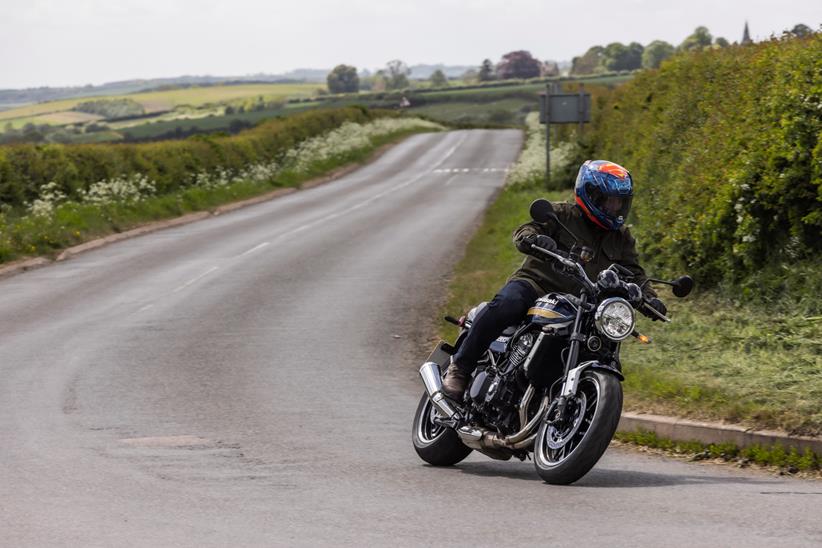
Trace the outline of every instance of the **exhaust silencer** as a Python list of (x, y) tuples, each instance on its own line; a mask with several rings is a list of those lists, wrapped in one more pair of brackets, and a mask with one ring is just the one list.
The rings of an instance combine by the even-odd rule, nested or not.
[(438, 364), (430, 361), (423, 364), (419, 371), (427, 393), (432, 402), (439, 412), (445, 417), (449, 419), (453, 419), (457, 417), (458, 413), (451, 405), (446, 398), (442, 391), (441, 371)]

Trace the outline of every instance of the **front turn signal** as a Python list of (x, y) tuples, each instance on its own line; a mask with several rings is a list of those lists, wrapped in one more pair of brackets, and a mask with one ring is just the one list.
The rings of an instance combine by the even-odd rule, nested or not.
[(651, 343), (651, 339), (646, 335), (640, 333), (636, 331), (635, 331), (631, 334), (638, 339), (640, 343), (645, 344), (649, 344)]

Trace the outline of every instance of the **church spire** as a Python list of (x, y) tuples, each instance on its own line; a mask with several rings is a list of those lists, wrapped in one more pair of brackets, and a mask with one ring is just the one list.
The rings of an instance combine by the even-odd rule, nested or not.
[(747, 20), (745, 23), (743, 35), (741, 43), (743, 44), (747, 44), (752, 43), (752, 41), (750, 37), (748, 25), (748, 24)]

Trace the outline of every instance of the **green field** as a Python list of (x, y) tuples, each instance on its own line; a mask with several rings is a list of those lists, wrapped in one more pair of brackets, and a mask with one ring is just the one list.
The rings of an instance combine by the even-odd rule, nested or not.
[[(111, 96), (95, 97), (94, 100), (127, 97), (141, 104), (148, 113), (167, 111), (185, 105), (196, 107), (211, 104), (224, 103), (239, 99), (258, 97), (272, 101), (296, 97), (305, 97), (313, 95), (320, 89), (325, 89), (322, 85), (297, 83), (281, 84), (274, 83), (270, 84), (250, 84), (192, 87), (177, 89), (136, 93), (123, 96)], [(10, 121), (14, 124), (15, 119), (30, 118), (46, 114), (60, 113), (69, 111), (77, 105), (91, 99), (84, 97), (28, 105), (0, 112), (0, 121)], [(43, 120), (34, 123), (48, 123)]]
[[(460, 126), (503, 126), (522, 125), (526, 113), (537, 108), (537, 94), (545, 89), (545, 82), (523, 81), (510, 81), (464, 87), (452, 84), (449, 88), (432, 89), (423, 85), (408, 90), (322, 96), (316, 93), (325, 86), (314, 84), (248, 84), (195, 87), (93, 98), (98, 101), (126, 98), (141, 104), (147, 115), (127, 119), (105, 120), (98, 116), (69, 110), (90, 98), (79, 98), (36, 104), (0, 112), (0, 126), (9, 126), (13, 131), (0, 136), (8, 142), (52, 142), (77, 143), (133, 140), (180, 139), (197, 133), (234, 132), (267, 119), (317, 108), (336, 108), (353, 105), (395, 109), (404, 95), (411, 103), (410, 112), (444, 123)], [(629, 80), (634, 75), (609, 75), (603, 76), (559, 80), (566, 90), (575, 89), (579, 83), (586, 83), (589, 90), (604, 89)], [(23, 131), (27, 124), (34, 124), (42, 135), (29, 137)], [(87, 132), (90, 123), (102, 126)]]
[(408, 109), (411, 113), (428, 117), (443, 122), (451, 124), (479, 124), (522, 125), (526, 114), (532, 110), (536, 110), (539, 106), (534, 99), (520, 98), (506, 98), (484, 103), (458, 101), (442, 103), (434, 103)]

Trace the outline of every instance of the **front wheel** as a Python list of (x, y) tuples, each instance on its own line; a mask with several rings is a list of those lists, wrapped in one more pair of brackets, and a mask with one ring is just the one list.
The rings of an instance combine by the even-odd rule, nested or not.
[(415, 414), (413, 425), (412, 439), (415, 450), (421, 459), (434, 466), (451, 466), (463, 460), (471, 453), (472, 449), (464, 445), (457, 434), (453, 429), (439, 425), (432, 420), (438, 412), (425, 392), (420, 401)]
[(584, 372), (579, 382), (577, 394), (568, 401), (567, 414), (569, 418), (566, 424), (558, 427), (543, 422), (534, 443), (534, 461), (537, 472), (544, 481), (551, 484), (565, 485), (573, 483), (585, 475), (601, 457), (607, 448), (617, 428), (622, 408), (622, 386), (618, 379), (610, 374), (595, 370), (589, 370)]

